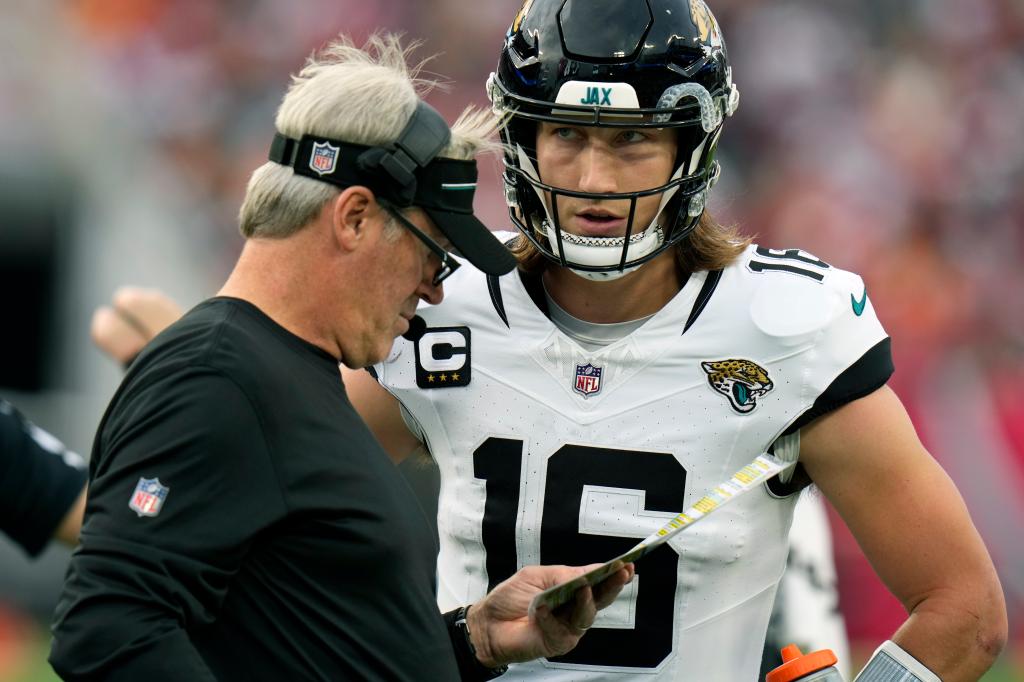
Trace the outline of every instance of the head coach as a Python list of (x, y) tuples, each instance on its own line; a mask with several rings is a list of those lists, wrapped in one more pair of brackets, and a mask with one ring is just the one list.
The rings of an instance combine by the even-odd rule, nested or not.
[(514, 267), (512, 258), (471, 213), (477, 166), (471, 158), (489, 139), (488, 114), (464, 114), (451, 129), (416, 93), (422, 85), (396, 37), (373, 37), (365, 51), (340, 38), (312, 58), (294, 79), (279, 108), (269, 159), (251, 178), (239, 217), (246, 242), (234, 270), (217, 296), (198, 305), (153, 341), (132, 365), (103, 417), (94, 443), (85, 522), (56, 613), (50, 663), (66, 680), (425, 680), (486, 679), (501, 672), (501, 664), (569, 650), (631, 574), (625, 568), (597, 595), (585, 589), (568, 613), (527, 615), (527, 604), (534, 593), (577, 574), (571, 567), (527, 567), (473, 606), (441, 617), (434, 600), (436, 545), (426, 518), (402, 477), (351, 407), (337, 366), (364, 367), (383, 360), (397, 335), (407, 332), (419, 300), (440, 302), (443, 279), (460, 265), (451, 249), (488, 274), (503, 274)]

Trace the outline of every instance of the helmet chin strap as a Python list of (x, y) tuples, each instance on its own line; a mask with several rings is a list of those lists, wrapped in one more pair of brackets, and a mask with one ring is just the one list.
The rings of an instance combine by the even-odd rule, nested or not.
[[(662, 246), (665, 240), (665, 233), (658, 221), (665, 207), (679, 189), (678, 185), (664, 192), (653, 220), (642, 232), (634, 232), (630, 237), (628, 247), (624, 236), (604, 237), (574, 235), (564, 230), (556, 231), (549, 207), (542, 190), (530, 183), (546, 213), (540, 225), (533, 223), (534, 230), (545, 235), (553, 252), (558, 253), (557, 247), (560, 233), (562, 249), (569, 269), (578, 276), (593, 281), (609, 281), (618, 279), (638, 269), (641, 265), (598, 271), (576, 269), (573, 265), (604, 267), (615, 267), (622, 261), (623, 249), (626, 249), (626, 262), (642, 258)], [(539, 182), (539, 175), (528, 156), (521, 146), (517, 146), (520, 167), (532, 178)], [(685, 164), (680, 163), (668, 182), (672, 182), (682, 176)]]

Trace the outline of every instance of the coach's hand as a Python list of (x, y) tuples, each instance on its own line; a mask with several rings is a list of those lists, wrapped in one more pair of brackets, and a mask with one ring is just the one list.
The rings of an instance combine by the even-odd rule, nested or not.
[(628, 564), (594, 588), (585, 587), (577, 591), (574, 600), (552, 611), (545, 607), (539, 607), (532, 618), (527, 614), (532, 598), (544, 590), (572, 579), (599, 566), (595, 564), (587, 567), (553, 566), (530, 566), (522, 569), (468, 609), (467, 624), (478, 660), (487, 667), (496, 667), (503, 664), (561, 655), (573, 649), (595, 620), (597, 612), (613, 602), (625, 584), (633, 580), (634, 565)]
[(91, 335), (95, 344), (114, 359), (127, 366), (150, 340), (181, 316), (183, 311), (177, 303), (159, 290), (134, 287), (122, 287), (115, 292), (111, 306), (102, 306), (94, 312), (91, 325)]

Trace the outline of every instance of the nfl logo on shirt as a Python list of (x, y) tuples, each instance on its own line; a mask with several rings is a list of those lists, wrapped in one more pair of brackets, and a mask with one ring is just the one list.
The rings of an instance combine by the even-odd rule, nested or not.
[(314, 143), (313, 148), (313, 152), (309, 164), (311, 169), (315, 171), (320, 175), (333, 173), (336, 167), (337, 157), (339, 148), (330, 144), (326, 143)]
[(169, 491), (169, 487), (164, 486), (160, 483), (158, 478), (150, 479), (140, 478), (128, 506), (140, 516), (148, 516), (153, 517), (159, 514)]
[(576, 369), (574, 390), (582, 395), (586, 398), (601, 391), (601, 381), (602, 367), (596, 367), (589, 362), (585, 365), (577, 365)]

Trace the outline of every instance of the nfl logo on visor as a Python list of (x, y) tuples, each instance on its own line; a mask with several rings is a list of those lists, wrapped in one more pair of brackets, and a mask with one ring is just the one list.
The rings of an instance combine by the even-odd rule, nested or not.
[(140, 478), (130, 500), (129, 507), (141, 517), (145, 516), (154, 517), (159, 514), (169, 491), (169, 487), (164, 486), (160, 483), (158, 478), (150, 479)]
[(335, 172), (339, 150), (339, 147), (334, 146), (329, 143), (326, 142), (322, 143), (314, 143), (312, 155), (309, 163), (309, 167), (320, 175), (329, 174)]
[(601, 391), (601, 381), (602, 369), (589, 363), (585, 365), (577, 365), (576, 369), (574, 390), (587, 398), (591, 395), (596, 394)]

